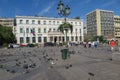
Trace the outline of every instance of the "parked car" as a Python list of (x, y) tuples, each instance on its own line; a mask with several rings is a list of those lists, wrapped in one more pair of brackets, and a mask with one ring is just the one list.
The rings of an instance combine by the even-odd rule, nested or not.
[(19, 48), (21, 46), (18, 44), (13, 44), (13, 48)]
[(27, 44), (27, 47), (34, 47), (34, 44)]
[(26, 47), (28, 45), (24, 44), (20, 44), (21, 47)]
[(11, 44), (11, 42), (8, 46), (8, 48), (19, 48), (21, 46), (18, 44)]
[(55, 46), (55, 44), (51, 42), (48, 42), (44, 43), (44, 46)]

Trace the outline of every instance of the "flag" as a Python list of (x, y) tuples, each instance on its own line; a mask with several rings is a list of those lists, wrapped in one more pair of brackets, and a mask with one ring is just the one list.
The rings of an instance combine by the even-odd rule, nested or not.
[(31, 34), (32, 32), (33, 36), (35, 36), (35, 32), (32, 28), (31, 30)]

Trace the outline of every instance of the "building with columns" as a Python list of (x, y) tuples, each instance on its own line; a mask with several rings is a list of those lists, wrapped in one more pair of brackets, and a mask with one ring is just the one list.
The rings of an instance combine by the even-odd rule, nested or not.
[[(63, 33), (62, 33), (57, 30), (60, 24), (62, 24), (64, 22), (64, 18), (57, 18), (43, 17), (27, 16), (16, 16), (16, 26), (14, 26), (13, 30), (17, 40), (18, 45), (19, 44), (35, 43), (53, 42), (60, 43), (61, 43), (66, 40), (65, 32)], [(67, 40), (71, 42), (80, 42), (84, 40), (83, 27), (83, 21), (79, 19), (68, 19), (67, 17), (67, 22), (68, 22), (73, 25), (73, 32), (68, 31), (67, 36)]]

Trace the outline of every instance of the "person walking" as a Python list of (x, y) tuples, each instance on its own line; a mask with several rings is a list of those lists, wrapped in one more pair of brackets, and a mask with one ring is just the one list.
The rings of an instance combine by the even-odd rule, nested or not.
[(91, 41), (89, 41), (88, 44), (89, 48), (91, 48)]
[(85, 49), (87, 46), (87, 42), (85, 41), (83, 43)]
[(113, 51), (114, 50), (115, 42), (116, 41), (112, 40), (110, 41), (111, 51)]
[(91, 44), (92, 49), (96, 48), (95, 47), (95, 43), (94, 40)]

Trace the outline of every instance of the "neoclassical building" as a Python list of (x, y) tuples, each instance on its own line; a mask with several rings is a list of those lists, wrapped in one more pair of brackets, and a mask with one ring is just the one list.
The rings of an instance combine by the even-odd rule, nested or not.
[[(17, 40), (18, 45), (19, 44), (35, 43), (53, 42), (53, 43), (55, 42), (60, 43), (66, 40), (66, 38), (65, 33), (62, 33), (58, 31), (58, 29), (59, 25), (63, 23), (64, 22), (64, 18), (57, 18), (43, 17), (27, 16), (16, 16), (16, 26), (14, 26), (13, 30)], [(68, 22), (73, 25), (73, 32), (68, 31), (67, 36), (67, 40), (71, 42), (80, 42), (84, 40), (83, 29), (83, 21), (79, 19), (68, 19), (67, 17), (67, 22)]]

